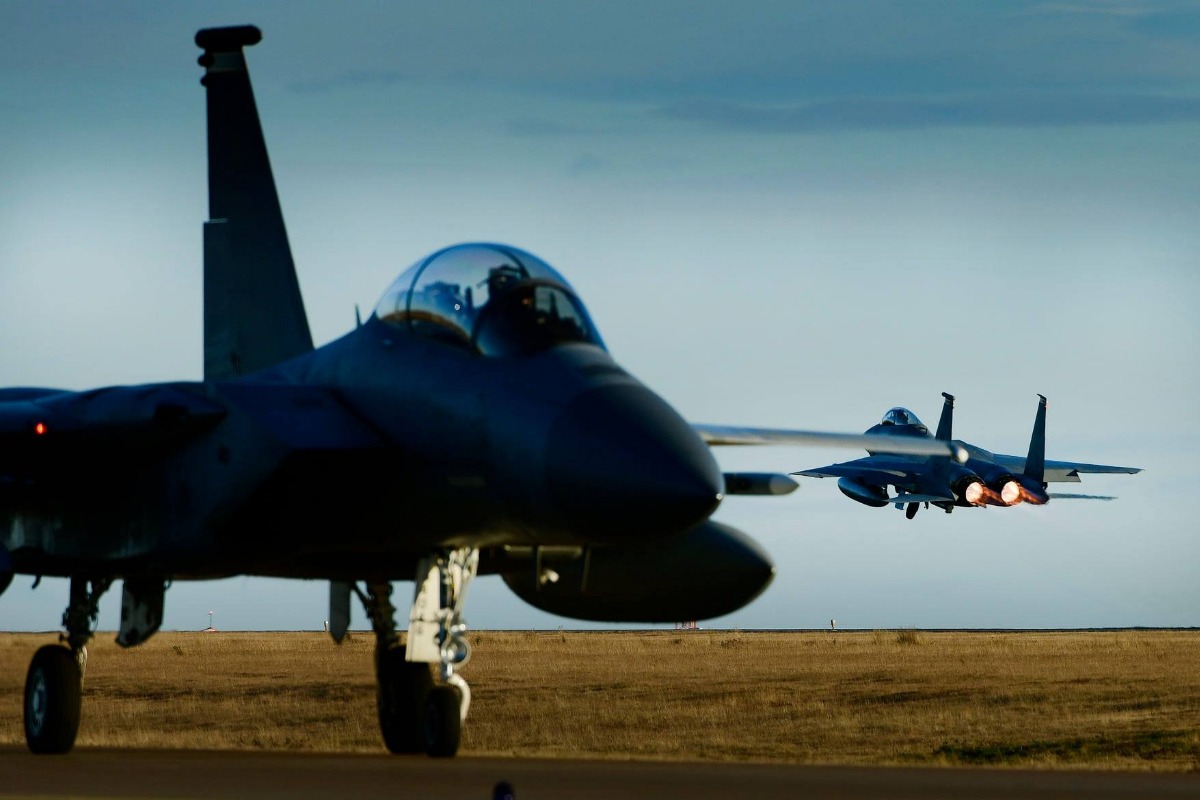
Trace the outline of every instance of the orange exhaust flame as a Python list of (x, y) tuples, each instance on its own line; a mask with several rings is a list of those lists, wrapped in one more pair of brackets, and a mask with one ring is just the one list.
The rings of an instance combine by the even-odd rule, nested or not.
[(963, 497), (970, 505), (980, 506), (988, 504), (987, 496), (992, 492), (982, 483), (977, 481), (968, 484), (963, 491)]
[(975, 505), (980, 506), (987, 505), (1005, 506), (1010, 505), (1003, 501), (1000, 494), (980, 483), (979, 499), (971, 502)]
[(1023, 487), (1019, 487), (1020, 491), (1020, 501), (1032, 504), (1033, 505), (1040, 505), (1044, 504), (1048, 501), (1048, 497), (1032, 493)]
[(1019, 484), (1013, 480), (1007, 480), (1004, 484), (1000, 491), (1000, 499), (1006, 505), (1013, 505), (1022, 501), (1022, 490)]

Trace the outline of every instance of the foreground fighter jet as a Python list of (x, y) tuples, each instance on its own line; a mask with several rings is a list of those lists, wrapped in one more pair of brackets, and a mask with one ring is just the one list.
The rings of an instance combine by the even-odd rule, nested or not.
[[(32, 658), (24, 694), (24, 729), (30, 750), (63, 753), (73, 746), (80, 719), (83, 670), (101, 595), (120, 577), (123, 593), (118, 644), (133, 647), (158, 631), (170, 581), (246, 575), (329, 580), (331, 634), (340, 642), (349, 623), (351, 595), (361, 599), (376, 635), (377, 706), (382, 735), (389, 751), (454, 755), (470, 701), (470, 689), (457, 671), (470, 657), (462, 608), (470, 582), (479, 573), (499, 574), (519, 597), (551, 613), (588, 620), (661, 622), (722, 616), (753, 600), (773, 578), (771, 560), (747, 535), (708, 519), (725, 493), (782, 494), (796, 487), (787, 476), (753, 473), (721, 475), (706, 444), (820, 443), (863, 447), (866, 436), (692, 425), (612, 360), (578, 295), (553, 268), (524, 250), (496, 244), (455, 245), (419, 260), (388, 289), (369, 320), (342, 338), (314, 350), (242, 50), (262, 39), (257, 28), (245, 26), (199, 31), (208, 108), (209, 221), (204, 224), (204, 380), (72, 392), (45, 388), (0, 389), (0, 593), (17, 574), (71, 578), (61, 646), (44, 646)], [(394, 580), (416, 581), (402, 645), (391, 597)], [(903, 453), (953, 453), (948, 443), (898, 438), (883, 449)]]
[[(1045, 460), (1045, 432), (1046, 398), (1040, 395), (1028, 453), (1025, 457), (994, 454), (984, 449), (952, 438), (954, 396), (943, 393), (944, 403), (936, 434), (932, 437), (924, 424), (908, 409), (898, 407), (888, 410), (880, 423), (867, 430), (866, 435), (944, 441), (967, 453), (968, 457), (963, 463), (941, 456), (910, 456), (883, 454), (874, 444), (866, 447), (870, 455), (853, 461), (792, 473), (809, 477), (838, 477), (838, 488), (849, 498), (867, 506), (882, 507), (890, 504), (906, 508), (906, 518), (913, 519), (922, 503), (935, 505), (950, 513), (957, 506), (1012, 506), (1024, 502), (1040, 505), (1055, 497), (1086, 499), (1114, 499), (1106, 496), (1071, 494), (1049, 494), (1046, 490), (1049, 482), (1079, 482), (1081, 473), (1135, 474), (1142, 470), (1137, 468)], [(887, 485), (894, 486), (898, 494), (889, 497)]]

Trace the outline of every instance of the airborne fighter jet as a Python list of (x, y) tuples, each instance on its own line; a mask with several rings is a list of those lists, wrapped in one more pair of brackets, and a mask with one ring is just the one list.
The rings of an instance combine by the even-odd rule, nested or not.
[[(384, 743), (391, 752), (456, 753), (471, 694), (458, 670), (470, 657), (462, 606), (476, 574), (498, 574), (519, 597), (548, 612), (588, 620), (662, 622), (732, 613), (762, 592), (774, 574), (769, 556), (746, 534), (708, 519), (725, 493), (782, 494), (796, 487), (787, 476), (757, 473), (721, 474), (707, 444), (865, 444), (866, 436), (692, 425), (613, 361), (578, 295), (558, 272), (529, 252), (499, 244), (459, 244), (418, 260), (394, 282), (367, 321), (336, 341), (314, 350), (243, 53), (262, 38), (256, 27), (203, 29), (196, 36), (207, 99), (210, 219), (204, 224), (204, 380), (71, 391), (42, 388), (0, 389), (0, 593), (20, 574), (70, 578), (62, 643), (38, 649), (27, 672), (23, 726), (31, 751), (61, 753), (73, 747), (80, 719), (83, 671), (101, 597), (116, 579), (124, 581), (118, 644), (136, 646), (159, 630), (169, 582), (246, 574), (330, 581), (330, 631), (339, 642), (346, 633), (352, 595), (362, 601), (376, 636), (377, 708)], [(946, 442), (896, 438), (880, 449), (898, 453), (951, 454)], [(414, 580), (413, 600), (397, 625), (391, 582)]]
[[(1081, 473), (1136, 474), (1140, 468), (1045, 460), (1045, 436), (1046, 398), (1041, 394), (1027, 456), (1023, 457), (997, 454), (952, 438), (954, 396), (943, 392), (944, 404), (936, 433), (932, 438), (927, 427), (908, 409), (897, 407), (887, 411), (880, 423), (867, 430), (866, 435), (883, 439), (904, 438), (944, 441), (969, 457), (962, 463), (949, 457), (884, 454), (874, 445), (867, 445), (868, 457), (791, 474), (812, 477), (837, 477), (839, 490), (852, 500), (873, 507), (895, 506), (906, 510), (906, 518), (913, 519), (922, 503), (943, 508), (948, 514), (956, 507), (1013, 506), (1024, 502), (1041, 506), (1053, 497), (1108, 500), (1112, 497), (1075, 494), (1051, 494), (1046, 491), (1050, 482), (1079, 482)], [(889, 496), (887, 486), (895, 487), (897, 495)]]

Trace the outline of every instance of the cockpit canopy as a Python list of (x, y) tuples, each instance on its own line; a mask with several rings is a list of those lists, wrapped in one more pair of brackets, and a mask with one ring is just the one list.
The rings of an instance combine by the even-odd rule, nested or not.
[(909, 425), (925, 427), (915, 414), (909, 410), (902, 407), (894, 407), (885, 413), (882, 419), (881, 424), (886, 426), (891, 425)]
[(490, 356), (528, 355), (561, 343), (577, 342), (605, 346), (573, 289), (553, 268), (528, 252), (502, 245), (481, 243), (451, 246), (415, 263), (393, 283), (375, 308), (374, 316), (388, 323), (406, 327), (420, 335), (455, 343)]

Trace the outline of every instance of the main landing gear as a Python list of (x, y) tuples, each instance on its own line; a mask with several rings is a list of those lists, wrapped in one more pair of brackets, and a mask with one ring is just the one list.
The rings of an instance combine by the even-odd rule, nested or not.
[[(43, 646), (34, 655), (27, 674), (24, 695), (24, 727), (27, 745), (32, 752), (40, 754), (59, 754), (68, 752), (74, 745), (80, 723), (83, 679), (87, 660), (87, 643), (92, 638), (99, 612), (99, 599), (112, 584), (113, 578), (71, 577), (69, 603), (61, 621), (66, 632), (60, 635), (60, 644)], [(131, 647), (143, 642), (155, 633), (161, 625), (166, 584), (161, 577), (125, 577), (123, 588), (121, 619), (117, 642), (121, 647)]]
[(71, 578), (69, 604), (62, 618), (66, 632), (59, 639), (68, 646), (45, 645), (35, 653), (27, 673), (24, 695), (24, 728), (27, 745), (32, 752), (42, 754), (59, 754), (68, 752), (74, 745), (80, 723), (83, 678), (87, 657), (86, 643), (90, 640), (98, 615), (98, 601), (111, 583), (110, 579)]
[[(384, 582), (368, 582), (364, 593), (356, 584), (350, 587), (358, 595), (370, 619), (376, 638), (377, 711), (384, 744), (391, 753), (426, 753), (433, 757), (451, 757), (456, 754), (470, 703), (470, 688), (456, 670), (469, 660), (470, 650), (462, 614), (467, 589), (478, 571), (478, 551), (471, 547), (445, 551), (422, 560), (417, 571), (406, 644), (401, 644), (395, 623), (395, 608), (391, 601), (391, 584)], [(335, 639), (345, 627), (334, 626)]]

